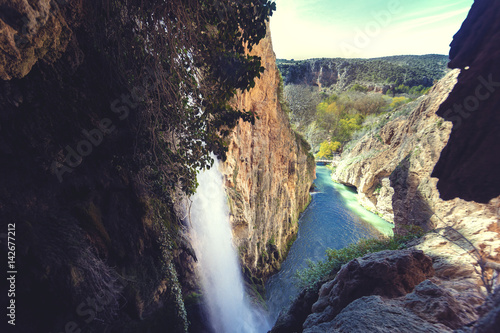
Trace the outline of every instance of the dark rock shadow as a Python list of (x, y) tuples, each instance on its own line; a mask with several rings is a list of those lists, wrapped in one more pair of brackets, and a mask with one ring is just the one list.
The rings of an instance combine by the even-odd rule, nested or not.
[(405, 226), (418, 226), (425, 230), (430, 230), (433, 226), (431, 220), (434, 213), (427, 201), (418, 189), (419, 181), (418, 177), (409, 171), (411, 154), (409, 154), (402, 160), (389, 177), (391, 183), (391, 187), (394, 188), (394, 194), (392, 198), (392, 203), (394, 214), (394, 221), (396, 226), (395, 233), (405, 232)]

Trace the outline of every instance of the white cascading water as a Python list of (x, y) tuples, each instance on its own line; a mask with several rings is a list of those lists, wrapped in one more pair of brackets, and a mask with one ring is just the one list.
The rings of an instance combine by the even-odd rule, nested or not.
[(226, 195), (223, 186), (222, 176), (218, 168), (217, 159), (211, 169), (201, 172), (198, 176), (199, 185), (196, 193), (192, 198), (191, 214), (192, 230), (192, 241), (198, 260), (204, 297), (207, 304), (212, 326), (216, 333), (260, 333), (267, 332), (270, 328), (265, 316), (256, 309), (252, 308), (245, 293), (242, 280), (241, 271), (236, 252), (232, 242), (232, 234), (229, 219), (229, 212)]

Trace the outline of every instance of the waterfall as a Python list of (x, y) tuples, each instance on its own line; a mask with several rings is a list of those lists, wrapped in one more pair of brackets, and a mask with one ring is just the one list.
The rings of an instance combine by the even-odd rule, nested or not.
[(232, 242), (232, 234), (229, 219), (229, 212), (226, 195), (223, 186), (222, 176), (218, 168), (218, 161), (216, 160), (212, 168), (202, 172), (198, 175), (199, 186), (196, 193), (192, 198), (193, 202), (191, 208), (192, 236), (193, 245), (199, 262), (199, 272), (204, 296), (214, 332), (221, 333), (259, 333), (266, 332), (270, 328), (264, 316), (251, 306), (245, 293), (237, 254)]

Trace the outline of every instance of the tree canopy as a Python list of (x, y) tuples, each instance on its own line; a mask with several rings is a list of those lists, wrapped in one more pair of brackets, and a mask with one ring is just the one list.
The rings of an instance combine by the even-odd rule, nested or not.
[(341, 147), (341, 143), (336, 141), (337, 142), (331, 142), (325, 141), (321, 143), (319, 153), (318, 151), (317, 157), (320, 158), (328, 158), (332, 157), (334, 152), (335, 152)]
[(119, 68), (117, 80), (121, 80), (124, 88), (130, 92), (135, 89), (140, 91), (140, 97), (133, 101), (139, 103), (135, 123), (134, 159), (140, 176), (161, 191), (181, 185), (185, 193), (193, 193), (196, 186), (196, 174), (199, 169), (208, 167), (212, 164), (211, 151), (224, 160), (227, 149), (226, 138), (239, 119), (253, 122), (256, 115), (248, 110), (237, 110), (228, 103), (238, 91), (248, 90), (255, 85), (255, 80), (264, 70), (258, 57), (248, 55), (247, 50), (251, 50), (266, 34), (266, 24), (276, 5), (269, 0), (226, 0), (216, 1), (190, 0), (130, 0), (132, 1), (95, 2), (95, 42), (97, 51), (105, 55)]

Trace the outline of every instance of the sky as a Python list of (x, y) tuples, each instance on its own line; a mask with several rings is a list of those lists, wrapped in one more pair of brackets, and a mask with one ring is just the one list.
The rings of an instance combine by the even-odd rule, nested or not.
[(277, 58), (288, 59), (332, 58), (336, 57), (349, 58), (368, 58), (395, 55), (448, 54), (453, 35), (458, 31), (474, 0), (275, 0), (277, 8), (271, 19), (271, 31), (274, 48)]

